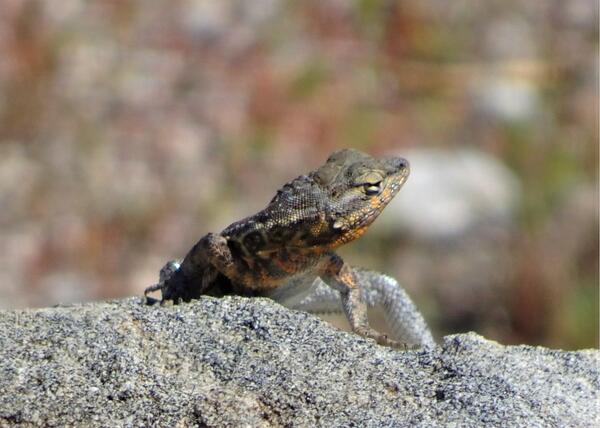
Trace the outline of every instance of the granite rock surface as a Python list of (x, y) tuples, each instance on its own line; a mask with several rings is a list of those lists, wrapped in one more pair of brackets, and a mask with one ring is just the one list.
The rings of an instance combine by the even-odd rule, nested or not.
[(192, 303), (175, 306), (144, 306), (140, 298), (50, 308), (0, 312), (0, 426), (250, 426), (255, 427), (288, 426), (526, 426), (531, 427), (600, 426), (600, 353), (596, 350), (569, 352), (529, 346), (503, 346), (472, 333), (445, 337), (437, 349), (400, 351), (381, 347), (368, 340), (338, 330), (310, 314), (289, 310), (268, 300), (231, 297), (219, 299), (207, 297)]

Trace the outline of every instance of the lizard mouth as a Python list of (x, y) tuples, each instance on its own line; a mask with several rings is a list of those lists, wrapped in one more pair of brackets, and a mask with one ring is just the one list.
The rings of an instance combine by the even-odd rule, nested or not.
[(390, 163), (392, 166), (392, 172), (388, 175), (387, 179), (389, 180), (388, 186), (390, 189), (389, 199), (393, 198), (403, 185), (406, 181), (410, 173), (410, 166), (407, 160), (403, 158), (391, 158)]

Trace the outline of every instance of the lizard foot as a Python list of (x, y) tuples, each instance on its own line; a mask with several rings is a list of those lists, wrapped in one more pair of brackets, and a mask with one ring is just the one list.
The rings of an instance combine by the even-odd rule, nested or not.
[(370, 328), (359, 328), (354, 331), (360, 336), (371, 339), (380, 345), (390, 347), (395, 349), (399, 349), (408, 350), (412, 348), (406, 343), (398, 341), (391, 339), (386, 335), (378, 332)]
[(172, 301), (177, 304), (183, 301), (188, 302), (193, 299), (199, 298), (203, 291), (209, 288), (210, 284), (214, 281), (218, 273), (214, 268), (208, 267), (198, 273), (198, 277), (190, 278), (184, 274), (179, 261), (169, 261), (162, 268), (159, 275), (159, 282), (145, 289), (144, 293), (147, 305), (152, 305), (160, 301), (147, 295), (157, 290), (161, 292), (160, 304), (165, 305), (167, 301)]
[[(159, 276), (159, 282), (145, 289), (144, 294), (146, 300), (146, 304), (152, 305), (160, 301), (162, 306), (167, 300), (172, 300), (176, 303), (181, 300), (180, 291), (177, 286), (181, 281), (176, 281), (176, 273), (179, 269), (180, 265), (180, 261), (175, 260), (167, 262), (161, 269)], [(156, 291), (161, 291), (161, 299), (159, 300), (148, 296), (149, 293), (155, 292)]]

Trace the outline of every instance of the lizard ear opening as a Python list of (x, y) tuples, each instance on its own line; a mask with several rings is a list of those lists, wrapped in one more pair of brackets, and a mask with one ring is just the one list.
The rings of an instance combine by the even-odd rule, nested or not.
[(323, 186), (327, 186), (331, 184), (339, 172), (339, 168), (335, 165), (331, 164), (326, 164), (315, 171), (313, 177), (317, 183)]

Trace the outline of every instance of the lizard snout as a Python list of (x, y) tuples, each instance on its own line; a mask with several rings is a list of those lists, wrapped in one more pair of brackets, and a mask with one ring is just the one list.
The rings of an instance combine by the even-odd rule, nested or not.
[(395, 174), (396, 173), (405, 171), (407, 175), (410, 170), (410, 166), (409, 162), (405, 159), (400, 157), (389, 158), (389, 163), (391, 166)]

